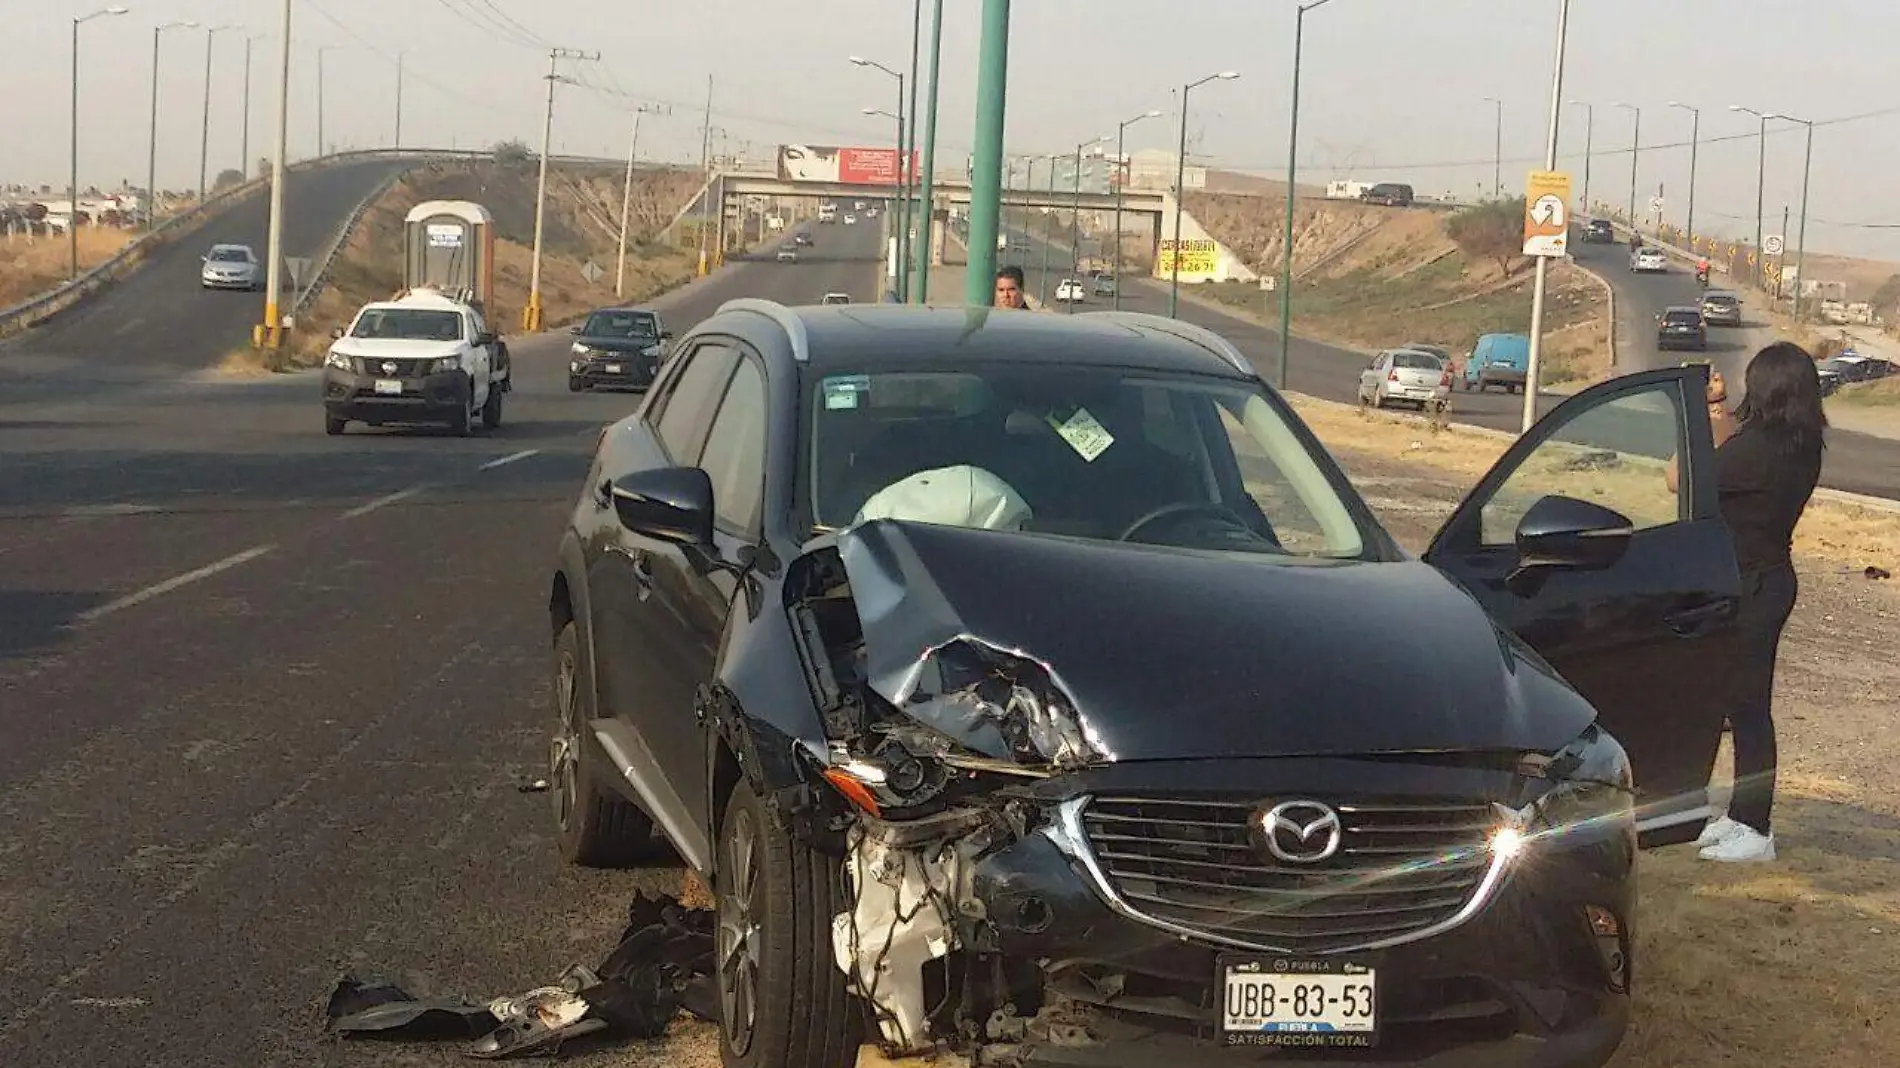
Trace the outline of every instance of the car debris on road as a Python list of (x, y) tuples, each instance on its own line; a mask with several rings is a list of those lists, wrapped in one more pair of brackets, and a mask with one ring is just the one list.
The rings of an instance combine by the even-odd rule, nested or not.
[(344, 976), (330, 994), (326, 1010), (329, 1030), (343, 1038), (425, 1041), (475, 1040), (464, 1052), (475, 1059), (494, 1059), (554, 1052), (567, 1043), (586, 1036), (632, 1039), (658, 1039), (681, 1009), (705, 1019), (717, 1019), (716, 996), (713, 991), (713, 915), (709, 910), (685, 908), (676, 899), (642, 894), (635, 897), (620, 942), (597, 969), (575, 963), (553, 984), (481, 1002), (461, 996), (415, 997), (397, 983)]

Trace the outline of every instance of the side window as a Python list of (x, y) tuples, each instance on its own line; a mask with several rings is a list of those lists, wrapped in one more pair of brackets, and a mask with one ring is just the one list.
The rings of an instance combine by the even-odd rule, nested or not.
[(1560, 495), (1593, 502), (1621, 513), (1639, 530), (1667, 525), (1688, 518), (1689, 503), (1667, 488), (1665, 468), (1684, 438), (1686, 419), (1673, 384), (1664, 384), (1623, 395), (1577, 413), (1528, 454), (1481, 509), (1481, 542), (1486, 545), (1512, 544), (1519, 521), (1536, 501), (1548, 495)]
[(696, 465), (717, 403), (731, 375), (738, 354), (723, 345), (708, 343), (697, 347), (688, 356), (659, 412), (655, 428), (671, 460), (682, 467)]
[(463, 317), (464, 340), (473, 341), (480, 333), (480, 328), (477, 321), (473, 315), (465, 313)]
[(713, 497), (716, 521), (734, 533), (749, 534), (758, 529), (764, 486), (765, 439), (767, 416), (764, 379), (755, 361), (741, 359), (713, 422), (699, 466), (706, 471), (713, 485)]
[[(1236, 413), (1224, 405), (1214, 405), (1240, 474), (1244, 491), (1255, 503), (1271, 525), (1275, 536), (1288, 551), (1300, 553), (1323, 553), (1336, 546), (1335, 541), (1312, 511), (1291, 474), (1261, 441), (1261, 435), (1251, 431), (1243, 420), (1244, 413)], [(1315, 473), (1304, 469), (1299, 474), (1312, 478)], [(1265, 413), (1256, 413), (1257, 418), (1266, 418)]]

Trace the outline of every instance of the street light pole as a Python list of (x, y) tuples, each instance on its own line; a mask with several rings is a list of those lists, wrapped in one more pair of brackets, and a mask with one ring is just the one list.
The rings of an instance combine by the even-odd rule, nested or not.
[(160, 36), (167, 30), (194, 28), (198, 25), (195, 21), (189, 20), (158, 25), (153, 30), (150, 124), (148, 136), (148, 180), (145, 193), (146, 201), (145, 208), (146, 228), (148, 232), (155, 226), (157, 202), (155, 179), (156, 139), (158, 111)]
[(1592, 202), (1590, 198), (1590, 185), (1591, 165), (1593, 154), (1594, 105), (1587, 102), (1572, 100), (1569, 105), (1583, 107), (1586, 111), (1586, 141), (1584, 163), (1584, 175), (1583, 204), (1586, 214), (1593, 214)]
[(943, 0), (934, 0), (931, 29), (929, 74), (924, 117), (922, 189), (921, 199), (924, 213), (922, 252), (916, 256), (917, 298), (919, 304), (929, 303), (929, 269), (935, 253), (934, 167), (943, 20)]
[(276, 127), (274, 137), (267, 250), (267, 277), (264, 321), (254, 336), (257, 344), (272, 350), (278, 349), (282, 340), (282, 320), (279, 309), (279, 299), (282, 287), (282, 250), (283, 206), (286, 169), (289, 81), (291, 53), (292, 0), (283, 0), (279, 33), (280, 48)]
[(1501, 147), (1502, 133), (1502, 100), (1498, 98), (1486, 97), (1485, 101), (1493, 103), (1495, 107), (1494, 132), (1494, 199), (1502, 199), (1501, 162), (1502, 151)]
[(200, 177), (198, 199), (201, 204), (205, 201), (207, 193), (208, 157), (208, 141), (213, 51), (214, 40), (217, 33), (242, 27), (227, 25), (209, 27), (206, 31), (206, 41), (203, 110), (201, 122), (201, 146)]
[[(1053, 218), (1053, 210), (1045, 206), (1044, 211), (1045, 224), (1042, 230), (1041, 241), (1044, 249), (1039, 284), (1038, 307), (1046, 307), (1048, 300), (1048, 276), (1052, 245), (1050, 240)], [(1053, 154), (1046, 157), (1049, 172), (1047, 190), (1052, 200), (1056, 190), (1055, 166), (1058, 160), (1066, 158), (1059, 154)]]
[(1638, 164), (1640, 152), (1640, 129), (1641, 107), (1621, 102), (1613, 102), (1612, 106), (1629, 110), (1633, 113), (1633, 127), (1631, 153), (1632, 159), (1631, 165), (1628, 210), (1629, 224), (1632, 232), (1636, 232), (1638, 227), (1635, 209), (1638, 175)]
[(1685, 230), (1690, 249), (1694, 251), (1695, 233), (1693, 226), (1697, 167), (1697, 159), (1699, 148), (1699, 108), (1676, 101), (1670, 101), (1668, 107), (1690, 111), (1692, 115), (1692, 132), (1687, 211)]
[[(1536, 419), (1536, 403), (1539, 390), (1541, 345), (1550, 257), (1538, 256), (1536, 261), (1525, 386), (1520, 431), (1528, 433)], [(1557, 166), (1568, 18), (1571, 0), (1560, 0), (1549, 111), (1549, 119), (1544, 166), (1545, 171), (1555, 171)]]
[(1758, 285), (1765, 277), (1765, 255), (1762, 248), (1764, 224), (1765, 145), (1767, 117), (1765, 113), (1739, 105), (1731, 104), (1728, 110), (1756, 116), (1759, 120), (1758, 135), (1757, 221), (1754, 246), (1756, 255), (1757, 277)]
[(1805, 231), (1808, 214), (1808, 202), (1811, 171), (1814, 122), (1783, 114), (1769, 113), (1765, 118), (1801, 124), (1807, 129), (1799, 227), (1797, 241), (1796, 285), (1794, 291), (1792, 313), (1798, 323), (1801, 317), (1802, 297), (1807, 281), (1805, 270)]
[(907, 234), (910, 223), (910, 199), (907, 180), (908, 162), (905, 152), (905, 75), (882, 64), (856, 55), (848, 59), (854, 65), (880, 71), (895, 80), (897, 90), (895, 118), (897, 125), (893, 179), (895, 184), (896, 200), (894, 207), (896, 218), (892, 220), (897, 227), (893, 284), (900, 303), (906, 299), (907, 254), (909, 247)]
[(72, 18), (72, 33), (70, 175), (67, 228), (69, 236), (70, 266), (70, 278), (76, 279), (79, 273), (77, 239), (79, 207), (77, 198), (78, 188), (78, 145), (79, 27), (86, 22), (102, 16), (115, 16), (127, 13), (127, 7), (117, 5)]
[(1323, 6), (1329, 0), (1311, 0), (1296, 7), (1293, 66), (1289, 110), (1288, 157), (1283, 232), (1283, 245), (1280, 278), (1280, 327), (1278, 351), (1276, 357), (1276, 388), (1286, 388), (1291, 334), (1291, 315), (1293, 248), (1296, 201), (1297, 151), (1300, 79), (1303, 54), (1303, 31), (1304, 15), (1310, 10)]
[(1180, 102), (1180, 125), (1177, 158), (1177, 173), (1174, 193), (1175, 203), (1171, 261), (1171, 281), (1168, 306), (1168, 313), (1171, 318), (1177, 316), (1180, 274), (1182, 206), (1185, 192), (1185, 158), (1189, 93), (1194, 88), (1213, 80), (1231, 80), (1239, 77), (1238, 72), (1226, 71), (1206, 76), (1183, 87)]
[(396, 55), (395, 113), (392, 147), (400, 151), (402, 146), (402, 113), (404, 82), (404, 59), (407, 51), (399, 51)]
[(324, 58), (328, 51), (338, 50), (341, 46), (319, 46), (317, 50), (317, 99), (316, 116), (317, 146), (316, 157), (320, 158), (326, 154), (327, 147), (324, 135), (325, 90), (324, 85)]
[(249, 141), (251, 106), (252, 75), (251, 70), (252, 44), (268, 35), (252, 34), (245, 38), (245, 62), (244, 87), (242, 95), (242, 114), (240, 144), (241, 171), (248, 181), (253, 160), (249, 157)]
[(1115, 197), (1114, 220), (1114, 242), (1113, 263), (1114, 285), (1113, 305), (1118, 311), (1121, 307), (1122, 257), (1123, 232), (1122, 223), (1124, 188), (1127, 178), (1125, 136), (1128, 126), (1141, 121), (1162, 116), (1162, 111), (1150, 110), (1118, 123), (1116, 160), (1114, 166)]
[[(1108, 140), (1107, 134), (1079, 144), (1074, 155), (1074, 171), (1072, 177), (1071, 246), (1071, 277), (1080, 274), (1080, 236), (1079, 219), (1083, 156), (1083, 150), (1093, 147), (1098, 147)], [(1073, 315), (1075, 302), (1071, 301), (1068, 311)]]

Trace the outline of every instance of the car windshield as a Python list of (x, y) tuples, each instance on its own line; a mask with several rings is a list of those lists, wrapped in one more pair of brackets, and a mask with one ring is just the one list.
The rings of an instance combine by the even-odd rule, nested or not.
[(872, 518), (898, 518), (1108, 541), (1118, 540), (1278, 559), (1362, 557), (1370, 541), (1356, 514), (1292, 424), (1288, 411), (1256, 386), (1199, 377), (1081, 366), (959, 363), (954, 369), (829, 373), (806, 386), (802, 510), (817, 531), (838, 530)]
[(1405, 369), (1437, 371), (1442, 369), (1439, 360), (1435, 357), (1425, 352), (1401, 351), (1393, 354), (1393, 363), (1395, 367)]
[(426, 340), (452, 341), (460, 339), (462, 318), (459, 313), (447, 310), (404, 308), (368, 308), (361, 313), (351, 331), (350, 337), (372, 339)]
[(601, 338), (655, 338), (658, 332), (653, 317), (647, 314), (631, 312), (596, 312), (589, 316), (582, 329), (582, 336)]
[(213, 261), (224, 262), (249, 262), (249, 254), (247, 250), (240, 248), (213, 248), (210, 253), (208, 258)]

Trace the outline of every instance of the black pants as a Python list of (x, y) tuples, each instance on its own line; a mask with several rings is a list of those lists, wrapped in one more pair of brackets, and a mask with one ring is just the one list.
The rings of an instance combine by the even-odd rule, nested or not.
[(1771, 709), (1776, 658), (1782, 631), (1796, 600), (1799, 584), (1791, 563), (1743, 573), (1738, 622), (1739, 663), (1729, 710), (1735, 766), (1735, 784), (1728, 816), (1764, 834), (1770, 833), (1777, 761), (1777, 746)]

